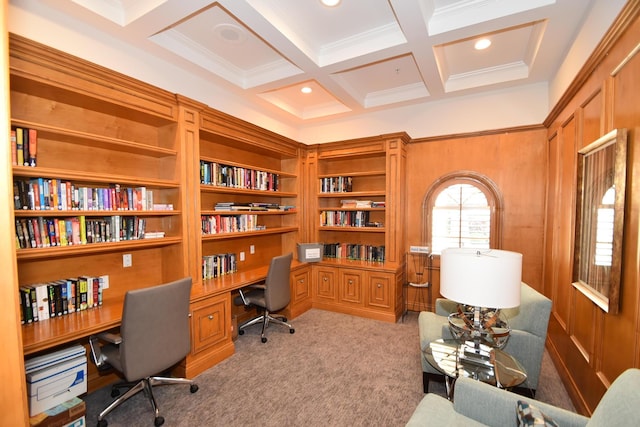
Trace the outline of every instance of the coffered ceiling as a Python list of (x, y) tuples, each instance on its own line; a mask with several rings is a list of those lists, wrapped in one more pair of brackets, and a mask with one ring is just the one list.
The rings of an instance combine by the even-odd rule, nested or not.
[[(319, 0), (222, 0), (215, 2), (199, 0), (41, 0), (49, 7), (111, 35), (117, 39), (171, 62), (186, 73), (178, 78), (197, 75), (238, 96), (262, 111), (295, 123), (324, 120), (409, 104), (426, 103), (458, 96), (548, 81), (553, 78), (576, 36), (593, 1), (589, 0), (343, 0), (335, 7), (324, 6)], [(488, 38), (492, 44), (484, 50), (475, 50), (474, 45), (479, 38)], [(311, 93), (301, 93), (303, 87), (311, 88)]]

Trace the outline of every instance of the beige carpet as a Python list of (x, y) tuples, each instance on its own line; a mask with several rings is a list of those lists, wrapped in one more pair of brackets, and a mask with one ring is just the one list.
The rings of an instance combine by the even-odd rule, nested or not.
[[(236, 341), (236, 353), (230, 358), (215, 366), (197, 377), (200, 390), (194, 394), (189, 393), (188, 386), (160, 386), (154, 393), (167, 426), (404, 426), (423, 395), (417, 320), (417, 313), (409, 313), (404, 322), (394, 324), (313, 309), (293, 320), (296, 331), (292, 336), (286, 328), (274, 325), (268, 329), (268, 343), (260, 343), (259, 327), (252, 327)], [(153, 426), (152, 409), (143, 395), (139, 394), (106, 417), (110, 426)], [(574, 409), (549, 358), (545, 355), (537, 398), (570, 409)], [(109, 387), (87, 396), (87, 425), (95, 425), (98, 412), (110, 402)]]

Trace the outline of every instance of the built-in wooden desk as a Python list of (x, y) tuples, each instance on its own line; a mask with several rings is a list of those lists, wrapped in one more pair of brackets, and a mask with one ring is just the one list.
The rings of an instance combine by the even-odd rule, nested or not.
[[(191, 291), (192, 321), (192, 352), (181, 366), (178, 372), (188, 376), (193, 376), (233, 353), (234, 347), (231, 338), (231, 293), (241, 288), (265, 281), (268, 270), (268, 265), (254, 269), (243, 271), (194, 284)], [(67, 344), (75, 343), (88, 344), (86, 338), (91, 335), (119, 327), (122, 317), (123, 300), (106, 302), (102, 306), (22, 326), (23, 349), (25, 357)], [(203, 328), (199, 322), (200, 318), (216, 320), (216, 326)], [(294, 260), (292, 264), (292, 275), (307, 265)], [(203, 358), (195, 353), (203, 352), (208, 353), (215, 353), (216, 357)], [(189, 363), (196, 364), (198, 368), (192, 368)], [(216, 314), (209, 312), (213, 306)], [(220, 315), (220, 308), (224, 314)], [(90, 382), (92, 377), (90, 372)], [(90, 390), (95, 388), (90, 386)]]

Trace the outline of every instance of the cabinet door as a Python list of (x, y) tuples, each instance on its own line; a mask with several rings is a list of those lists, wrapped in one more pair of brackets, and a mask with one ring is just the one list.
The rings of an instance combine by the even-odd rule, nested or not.
[(231, 317), (229, 296), (219, 295), (194, 304), (192, 311), (192, 350), (194, 354), (230, 339), (230, 321)]
[(340, 288), (339, 292), (340, 302), (352, 305), (363, 305), (363, 282), (362, 278), (363, 272), (359, 270), (340, 269), (339, 273), (340, 281), (339, 279)]
[(367, 305), (370, 306), (388, 309), (392, 307), (391, 300), (392, 299), (393, 275), (386, 273), (368, 272), (368, 280)]
[(309, 267), (302, 270), (294, 271), (291, 276), (291, 300), (294, 305), (301, 303), (311, 297), (311, 285), (309, 275)]
[(315, 270), (316, 278), (313, 297), (318, 301), (331, 302), (336, 301), (336, 282), (337, 270), (329, 267), (319, 267)]

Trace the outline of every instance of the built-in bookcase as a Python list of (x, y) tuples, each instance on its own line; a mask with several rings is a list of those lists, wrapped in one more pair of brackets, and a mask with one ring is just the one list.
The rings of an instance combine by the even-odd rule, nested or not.
[[(236, 259), (236, 272), (242, 273), (268, 264), (272, 257), (295, 249), (299, 234), (299, 190), (298, 186), (299, 164), (298, 144), (233, 118), (224, 117), (218, 112), (204, 111), (199, 136), (201, 245), (202, 257), (231, 252)], [(228, 128), (230, 119), (237, 125), (233, 132)]]
[(324, 256), (321, 261), (313, 266), (313, 281), (312, 299), (314, 307), (395, 322), (402, 312), (404, 225), (400, 221), (406, 198), (404, 171), (408, 136), (399, 134), (317, 145), (308, 149), (307, 162), (315, 196), (310, 202), (315, 219), (311, 226), (314, 241), (324, 243)]
[[(183, 147), (177, 132), (177, 106), (174, 95), (22, 38), (12, 35), (10, 52), (11, 126), (37, 130), (36, 167), (13, 165), (13, 180), (18, 184), (46, 182), (56, 189), (59, 203), (48, 208), (32, 205), (14, 211), (17, 224), (28, 222), (50, 224), (79, 221), (82, 241), (65, 241), (54, 227), (48, 239), (35, 247), (20, 245), (16, 233), (19, 286), (35, 285), (77, 276), (108, 276), (108, 288), (103, 290), (103, 306), (23, 326), (24, 352), (28, 355), (84, 336), (94, 327), (103, 329), (111, 323), (118, 325), (124, 294), (129, 290), (157, 285), (186, 276), (185, 252), (184, 183), (181, 179), (183, 164)], [(76, 204), (77, 190), (90, 194), (101, 203)], [(115, 203), (116, 192), (132, 190), (127, 206)], [(135, 233), (114, 234), (115, 224), (136, 226)], [(132, 261), (130, 267), (123, 264), (124, 254)], [(62, 184), (67, 193), (59, 191)]]

